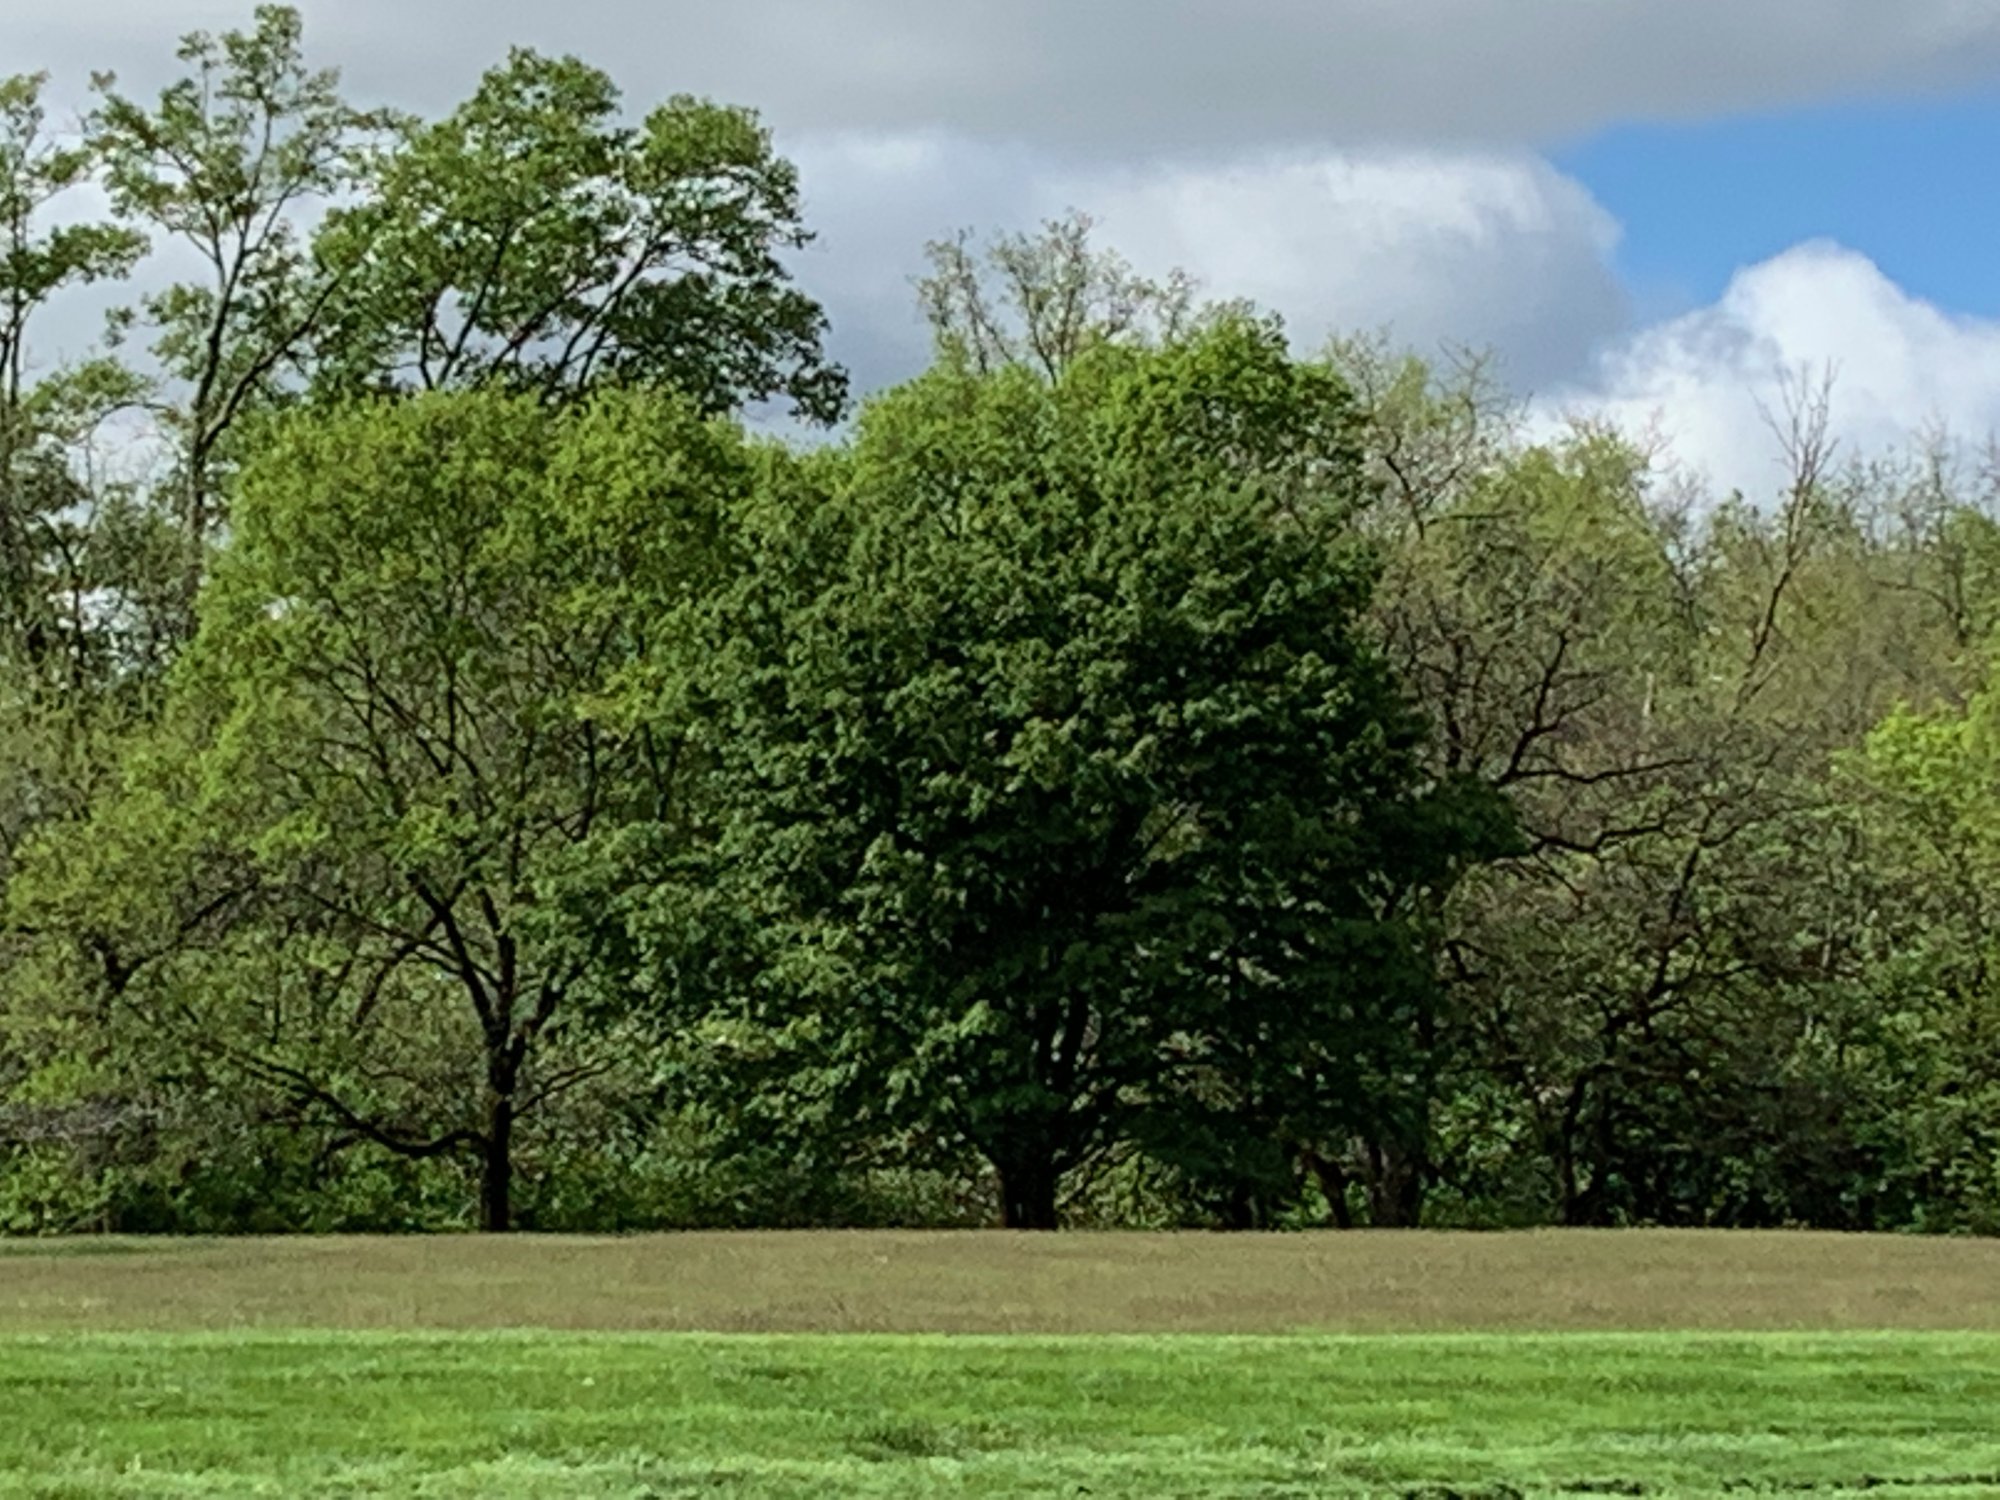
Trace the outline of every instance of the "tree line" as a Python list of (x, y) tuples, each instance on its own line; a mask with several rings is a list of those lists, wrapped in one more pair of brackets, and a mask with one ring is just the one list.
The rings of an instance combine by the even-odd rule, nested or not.
[[(941, 240), (915, 295), (937, 338), (932, 368), (855, 410), (789, 257), (807, 242), (795, 174), (751, 111), (681, 97), (634, 119), (599, 69), (517, 49), (441, 119), (358, 108), (306, 56), (298, 12), (265, 5), (246, 29), (185, 39), (179, 79), (147, 101), (102, 75), (75, 129), (53, 128), (40, 75), (0, 85), (0, 1232), (969, 1224), (1259, 1227), (1658, 1223), (1989, 1232), (2000, 1225), (2000, 1073), (1993, 1044), (2000, 804), (1998, 464), (1938, 433), (1864, 463), (1833, 443), (1830, 386), (1801, 377), (1771, 421), (1788, 478), (1771, 496), (1714, 495), (1608, 427), (1532, 430), (1487, 365), (1354, 338), (1302, 357), (1273, 317), (1132, 271), (1077, 217), (995, 241)], [(41, 332), (89, 287), (133, 289), (90, 356), (48, 363)], [(742, 413), (773, 399), (829, 431), (814, 443), (756, 436)]]

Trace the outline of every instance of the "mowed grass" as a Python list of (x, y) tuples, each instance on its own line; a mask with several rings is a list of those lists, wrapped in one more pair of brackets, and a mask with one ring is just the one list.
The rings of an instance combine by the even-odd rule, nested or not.
[(2000, 1494), (2000, 1338), (1985, 1336), (1423, 1336), (1388, 1338), (751, 1336), (265, 1334), (14, 1339), (0, 1345), (0, 1495), (757, 1496), (1185, 1496), (1714, 1494), (1881, 1488), (1922, 1495)]
[(516, 1328), (720, 1332), (1027, 1333), (1224, 1333), (1492, 1331), (2000, 1330), (2000, 1241), (1791, 1233), (1554, 1231), (1516, 1234), (1384, 1233), (1286, 1235), (905, 1233), (698, 1234), (604, 1238), (471, 1236), (313, 1239), (0, 1241), (0, 1332)]
[(101, 1242), (0, 1248), (0, 1496), (1429, 1496), (1821, 1494), (2000, 1495), (2000, 1267), (1989, 1244), (1815, 1236), (1543, 1234), (1518, 1236), (1084, 1237), (812, 1235), (486, 1241)]

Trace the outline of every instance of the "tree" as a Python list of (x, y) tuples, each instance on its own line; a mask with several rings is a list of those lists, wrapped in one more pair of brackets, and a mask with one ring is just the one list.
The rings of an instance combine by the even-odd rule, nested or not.
[(1419, 729), (1361, 628), (1374, 570), (1349, 530), (1360, 493), (1346, 390), (1323, 370), (1292, 363), (1274, 327), (1232, 321), (1154, 353), (1103, 347), (1045, 379), (1017, 367), (982, 375), (951, 364), (868, 408), (852, 453), (825, 464), (817, 506), (774, 505), (718, 667), (721, 776), (734, 814), (724, 856), (754, 890), (745, 903), (790, 934), (765, 979), (766, 1021), (843, 1117), (971, 1145), (996, 1171), (1008, 1226), (1054, 1228), (1063, 1178), (1122, 1140), (1155, 1141), (1255, 1100), (1258, 1126), (1308, 1135), (1366, 1111), (1365, 1076), (1384, 1065), (1408, 987), (1428, 979), (1420, 938), (1393, 897), (1450, 876), (1480, 847), (1492, 809), (1418, 774)]
[[(117, 736), (132, 706), (120, 691), (124, 665), (105, 599), (128, 584), (131, 533), (121, 526), (117, 495), (94, 481), (88, 462), (90, 438), (107, 414), (134, 394), (134, 379), (106, 358), (54, 363), (37, 339), (46, 310), (80, 287), (125, 275), (145, 248), (136, 232), (81, 216), (75, 200), (90, 182), (95, 163), (87, 146), (48, 127), (44, 75), (0, 79), (0, 745), (0, 892), (15, 876), (16, 852), (36, 830), (75, 813), (110, 772)], [(52, 1143), (73, 1136), (78, 1115), (47, 1099), (48, 1062), (62, 1029), (0, 1003), (0, 1161), (64, 1158)], [(26, 945), (18, 932), (0, 928), (0, 993), (15, 988)], [(88, 1045), (71, 1032), (64, 1065), (86, 1071)], [(12, 1204), (0, 1204), (0, 1225), (17, 1219)], [(29, 1174), (58, 1179), (64, 1174), (44, 1168)]]
[(459, 389), (491, 383), (554, 397), (605, 385), (671, 385), (713, 413), (779, 395), (810, 420), (831, 421), (844, 406), (845, 378), (821, 353), (824, 314), (792, 284), (782, 257), (811, 241), (800, 221), (796, 172), (772, 150), (768, 132), (749, 111), (678, 96), (655, 108), (636, 128), (618, 124), (620, 95), (606, 74), (579, 61), (516, 49), (452, 115), (409, 131), (369, 196), (331, 212), (314, 249), (342, 278), (337, 310), (319, 343), (319, 384), (328, 390)]
[(187, 34), (177, 54), (191, 71), (165, 88), (151, 107), (119, 92), (113, 74), (96, 76), (99, 102), (86, 123), (90, 147), (103, 164), (103, 183), (120, 217), (196, 254), (203, 275), (150, 295), (113, 323), (119, 332), (139, 320), (154, 329), (153, 352), (173, 391), (156, 409), (175, 442), (177, 509), (183, 544), (181, 627), (190, 628), (207, 545), (219, 515), (219, 479), (228, 438), (241, 419), (283, 390), (326, 312), (339, 280), (309, 254), (298, 216), (357, 189), (366, 181), (373, 150), (395, 120), (389, 113), (357, 110), (340, 97), (338, 73), (306, 65), (301, 14), (291, 6), (263, 4), (250, 31)]
[(45, 74), (0, 79), (0, 608), (9, 656), (38, 666), (53, 660), (66, 666), (56, 677), (75, 690), (91, 653), (81, 597), (92, 584), (83, 556), (89, 538), (77, 515), (92, 499), (74, 468), (74, 451), (108, 410), (135, 394), (132, 379), (108, 361), (94, 360), (54, 370), (37, 370), (32, 335), (39, 313), (68, 290), (128, 274), (146, 247), (142, 236), (127, 228), (98, 222), (50, 222), (64, 217), (64, 200), (89, 183), (95, 162), (89, 148), (50, 133), (43, 101)]
[(1383, 1117), (1392, 1128), (1327, 1153), (1321, 1171), (1337, 1210), (1349, 1181), (1358, 1182), (1370, 1224), (1414, 1226), (1433, 1187), (1466, 1174), (1449, 1135), (1460, 1091), (1479, 1098), (1492, 1077), (1473, 1033), (1481, 891), (1513, 892), (1551, 849), (1586, 848), (1618, 835), (1633, 794), (1674, 757), (1640, 712), (1650, 680), (1668, 691), (1661, 669), (1676, 635), (1666, 564), (1642, 502), (1643, 460), (1606, 434), (1588, 434), (1542, 449), (1526, 448), (1483, 360), (1467, 355), (1442, 372), (1375, 339), (1336, 343), (1330, 357), (1361, 401), (1363, 451), (1376, 488), (1361, 525), (1385, 557), (1371, 616), (1386, 655), (1432, 727), (1426, 751), (1434, 774), (1471, 776), (1504, 791), (1517, 812), (1525, 842), (1515, 858), (1458, 888), (1431, 912), (1446, 981), (1413, 1016), (1412, 1066), (1386, 1087), (1401, 1103)]
[(606, 706), (642, 653), (657, 672), (724, 554), (717, 511), (747, 473), (735, 436), (668, 400), (606, 400), (561, 416), (522, 399), (462, 394), (289, 422), (242, 476), (230, 538), (202, 600), (203, 631), (176, 674), (160, 736), (92, 820), (42, 844), (21, 909), (35, 926), (81, 943), (100, 969), (109, 1004), (140, 1012), (165, 1041), (284, 1100), (297, 1126), (415, 1159), (467, 1155), (479, 1164), (481, 1225), (503, 1231), (513, 1223), (516, 1134), (521, 1121), (617, 1061), (624, 1000), (602, 983), (605, 925), (583, 899), (597, 840), (635, 821), (663, 836), (682, 825), (684, 774), (662, 724), (631, 725)]
[(1179, 269), (1158, 281), (1141, 276), (1117, 254), (1091, 245), (1092, 219), (1074, 211), (1065, 217), (1045, 222), (1037, 233), (1001, 235), (981, 250), (967, 231), (926, 246), (931, 271), (917, 282), (919, 301), (943, 358), (985, 375), (1007, 367), (1027, 368), (1052, 381), (1089, 350), (1105, 344), (1151, 344), (1170, 341), (1227, 312), (1247, 314), (1246, 306), (1197, 309), (1195, 282)]
[(1454, 1186), (1469, 1200), (1505, 1177), (1515, 1213), (1573, 1222), (1856, 1223), (1868, 1200), (1869, 1155), (1845, 1102), (1860, 1076), (1846, 1065), (1856, 972), (1864, 951), (1853, 832), (1828, 768), (1893, 699), (1952, 656), (1946, 624), (1876, 578), (1888, 562), (1863, 523), (1857, 476), (1832, 465), (1825, 389), (1799, 384), (1777, 426), (1792, 478), (1774, 506), (1724, 502), (1685, 511), (1657, 493), (1658, 473), (1628, 446), (1591, 433), (1551, 453), (1511, 455), (1455, 518), (1465, 579), (1502, 607), (1469, 615), (1424, 605), (1439, 669), (1423, 693), (1449, 725), (1446, 741), (1495, 755), (1533, 843), (1529, 857), (1483, 872), (1459, 891), (1451, 941), (1461, 1064), (1451, 1114)]
[(1907, 1198), (1926, 1227), (1993, 1233), (2000, 1218), (2000, 1068), (1992, 1041), (2000, 1021), (2000, 988), (1995, 982), (2000, 912), (2000, 687), (1989, 651), (1985, 679), (1961, 708), (1905, 709), (1890, 714), (1844, 762), (1856, 803), (1865, 900), (1856, 938), (1867, 960), (1858, 985), (1874, 1025), (1868, 1037), (1870, 1072), (1883, 1079), (1884, 1197)]

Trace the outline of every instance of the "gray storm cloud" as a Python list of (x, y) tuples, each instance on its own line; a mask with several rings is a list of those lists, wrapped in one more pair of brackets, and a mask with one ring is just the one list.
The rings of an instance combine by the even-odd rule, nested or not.
[[(787, 132), (932, 130), (1071, 153), (1180, 154), (1275, 144), (1543, 143), (1587, 132), (1615, 119), (1697, 117), (1877, 91), (1905, 92), (1965, 83), (2000, 71), (2000, 8), (1986, 0), (1032, 0), (567, 0), (309, 0), (304, 7), (317, 50), (346, 69), (356, 92), (422, 108), (446, 104), (512, 42), (578, 52), (608, 66), (637, 99), (688, 89), (759, 106)], [(8, 0), (0, 14), (0, 55), (72, 71), (112, 64), (151, 72), (179, 30), (239, 22), (249, 5), (190, 0)]]

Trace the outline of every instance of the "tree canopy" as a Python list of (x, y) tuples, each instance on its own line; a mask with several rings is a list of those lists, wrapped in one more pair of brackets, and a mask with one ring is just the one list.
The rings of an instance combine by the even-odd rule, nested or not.
[[(1654, 1223), (2000, 1232), (2000, 1078), (1994, 1073), (2000, 475), (1990, 452), (1936, 433), (1864, 459), (1834, 443), (1835, 385), (1796, 379), (1772, 415), (1786, 480), (1767, 495), (1718, 495), (1611, 426), (1530, 424), (1480, 355), (1421, 358), (1373, 336), (1303, 352), (1276, 320), (1106, 251), (1081, 213), (1020, 233), (940, 239), (914, 292), (936, 339), (932, 368), (848, 408), (824, 312), (792, 275), (810, 238), (797, 174), (748, 107), (686, 97), (628, 103), (595, 65), (516, 49), (431, 119), (357, 103), (310, 57), (299, 12), (269, 4), (238, 29), (187, 36), (166, 86), (143, 100), (104, 75), (78, 128), (59, 125), (40, 74), (0, 82), (0, 1233), (855, 1224), (1269, 1227)], [(101, 349), (51, 351), (48, 330), (107, 292), (117, 303)], [(818, 430), (783, 443), (746, 420), (775, 401)]]
[(1395, 1065), (1384, 1033), (1428, 973), (1412, 899), (1491, 847), (1505, 817), (1459, 784), (1420, 776), (1421, 725), (1361, 627), (1375, 566), (1351, 529), (1363, 493), (1345, 391), (1327, 372), (1292, 362), (1275, 330), (1241, 322), (1152, 354), (1103, 349), (1042, 382), (1021, 371), (941, 372), (869, 407), (851, 453), (813, 472), (824, 489), (772, 516), (775, 532), (740, 601), (724, 704), (729, 861), (776, 886), (775, 909), (826, 972), (800, 991), (829, 1047), (806, 1065), (837, 1070), (854, 1119), (882, 1099), (897, 1124), (976, 1151), (996, 1169), (1007, 1223), (1050, 1228), (1064, 1175), (1140, 1138), (1178, 1152), (1195, 1130), (1235, 1153), (1326, 1137), (1369, 1109), (1363, 1077)]

